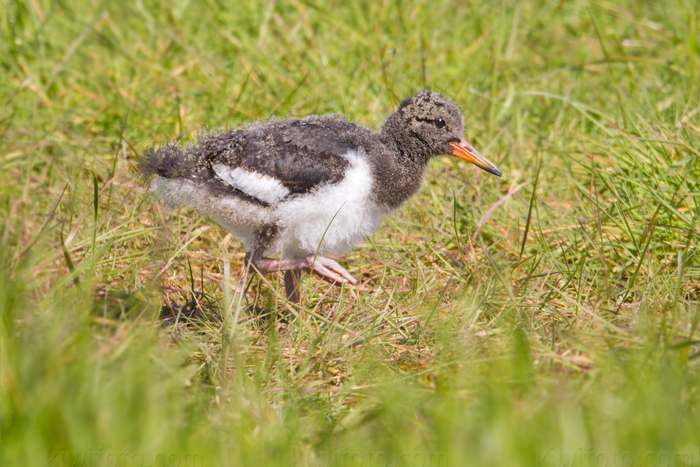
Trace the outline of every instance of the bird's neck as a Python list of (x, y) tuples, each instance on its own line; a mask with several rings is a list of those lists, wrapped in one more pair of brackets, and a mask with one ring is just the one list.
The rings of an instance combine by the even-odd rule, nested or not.
[(385, 147), (389, 149), (395, 160), (398, 163), (419, 165), (418, 163), (424, 158), (420, 156), (420, 151), (410, 145), (392, 138), (388, 135), (380, 134), (380, 139)]
[(374, 169), (380, 184), (377, 188), (377, 195), (381, 203), (392, 209), (396, 209), (413, 195), (420, 187), (423, 175), (429, 159), (421, 154), (420, 148), (411, 147), (401, 143), (383, 131), (379, 135), (385, 149), (384, 156), (376, 165)]

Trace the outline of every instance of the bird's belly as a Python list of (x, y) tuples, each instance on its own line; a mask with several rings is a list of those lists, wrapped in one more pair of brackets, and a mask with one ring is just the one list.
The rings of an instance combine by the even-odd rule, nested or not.
[(235, 236), (243, 240), (247, 250), (255, 245), (257, 230), (264, 225), (274, 223), (275, 219), (272, 210), (247, 201), (239, 197), (221, 197), (212, 196), (211, 192), (201, 185), (185, 179), (167, 179), (160, 177), (153, 182), (152, 190), (161, 199), (171, 206), (190, 206), (200, 211), (214, 216), (221, 225)]
[(323, 186), (315, 192), (290, 199), (279, 204), (276, 209), (278, 233), (277, 240), (270, 246), (269, 253), (278, 253), (286, 257), (296, 257), (314, 254), (341, 254), (347, 252), (374, 230), (387, 212), (387, 208), (379, 207), (371, 198), (372, 179), (370, 169), (365, 157), (354, 152), (346, 155), (350, 163), (346, 175), (339, 183)]

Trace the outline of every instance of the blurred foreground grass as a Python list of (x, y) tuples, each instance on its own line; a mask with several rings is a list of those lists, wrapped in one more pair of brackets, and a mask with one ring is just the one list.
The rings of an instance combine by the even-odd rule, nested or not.
[[(109, 2), (32, 0), (0, 2), (0, 462), (4, 465), (476, 465), (650, 465), (700, 465), (699, 362), (700, 123), (699, 1), (649, 2), (426, 2), (391, 0), (383, 2)], [(425, 87), (445, 93), (465, 108), (470, 139), (507, 174), (503, 179), (474, 174), (474, 168), (448, 157), (434, 162), (422, 193), (349, 256), (349, 272), (363, 280), (358, 289), (332, 289), (314, 279), (306, 282), (307, 306), (290, 326), (277, 321), (282, 286), (277, 277), (243, 279), (241, 244), (208, 220), (186, 211), (168, 212), (150, 201), (134, 176), (135, 160), (149, 147), (177, 138), (188, 140), (197, 128), (238, 126), (260, 118), (341, 111), (354, 121), (376, 127), (401, 99)]]

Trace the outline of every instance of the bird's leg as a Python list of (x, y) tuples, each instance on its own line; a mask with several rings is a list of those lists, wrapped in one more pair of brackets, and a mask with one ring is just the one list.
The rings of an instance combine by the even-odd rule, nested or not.
[(260, 273), (264, 274), (277, 271), (289, 271), (302, 270), (314, 273), (318, 275), (325, 280), (332, 283), (348, 284), (357, 285), (358, 281), (338, 263), (334, 260), (321, 256), (310, 255), (306, 257), (285, 259), (277, 259), (267, 258), (249, 253), (246, 256), (246, 264), (251, 263)]
[(301, 274), (301, 270), (295, 269), (297, 270), (291, 270), (285, 271), (284, 278), (286, 295), (288, 300), (293, 303), (300, 303), (300, 296)]
[(260, 227), (256, 233), (256, 241), (253, 249), (246, 254), (244, 262), (246, 266), (252, 264), (259, 273), (264, 274), (279, 271), (285, 271), (285, 286), (288, 300), (298, 304), (300, 298), (299, 287), (301, 280), (301, 271), (305, 271), (315, 273), (328, 282), (335, 284), (348, 284), (357, 285), (358, 281), (351, 275), (335, 260), (321, 256), (311, 255), (300, 258), (276, 259), (264, 257), (264, 252), (273, 240), (278, 228), (273, 224), (267, 224)]

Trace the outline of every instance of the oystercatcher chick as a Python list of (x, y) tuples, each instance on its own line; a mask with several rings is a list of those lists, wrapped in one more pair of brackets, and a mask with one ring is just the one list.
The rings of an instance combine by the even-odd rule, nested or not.
[(455, 103), (435, 92), (423, 91), (403, 101), (397, 111), (389, 116), (378, 133), (352, 123), (337, 115), (316, 115), (301, 119), (276, 119), (225, 132), (207, 132), (199, 135), (194, 143), (182, 146), (174, 141), (148, 151), (140, 163), (140, 172), (157, 196), (172, 206), (190, 206), (203, 213), (211, 215), (226, 229), (243, 240), (247, 253), (244, 261), (263, 274), (285, 270), (285, 286), (288, 299), (298, 303), (301, 271), (309, 271), (332, 283), (357, 285), (357, 280), (336, 261), (326, 256), (346, 253), (375, 229), (382, 218), (398, 208), (419, 189), (424, 171), (431, 158), (444, 154), (450, 154), (470, 162), (494, 175), (502, 176), (501, 171), (483, 156), (464, 138), (465, 126), (463, 114)]

